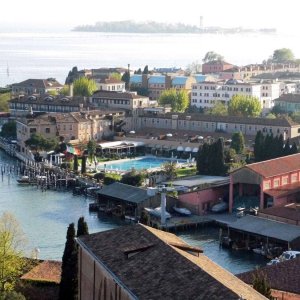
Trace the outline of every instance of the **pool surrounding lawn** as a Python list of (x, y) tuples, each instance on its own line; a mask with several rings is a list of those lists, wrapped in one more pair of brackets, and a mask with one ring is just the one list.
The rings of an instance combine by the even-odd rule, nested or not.
[(162, 158), (147, 156), (143, 157), (131, 159), (127, 159), (123, 160), (112, 161), (105, 163), (98, 164), (97, 168), (98, 172), (100, 170), (104, 170), (104, 168), (107, 170), (128, 171), (129, 171), (133, 168), (137, 170), (141, 170), (146, 169), (146, 170), (161, 167), (165, 162), (174, 161), (180, 163), (186, 163), (186, 160), (178, 159)]

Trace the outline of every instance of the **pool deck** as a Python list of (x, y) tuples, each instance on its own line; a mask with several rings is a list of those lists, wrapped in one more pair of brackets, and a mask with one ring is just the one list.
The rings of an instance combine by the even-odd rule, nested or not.
[(149, 224), (151, 226), (163, 230), (167, 231), (186, 230), (193, 228), (195, 228), (209, 224), (217, 224), (222, 227), (226, 227), (230, 224), (234, 222), (238, 219), (234, 214), (209, 214), (205, 215), (197, 216), (199, 215), (183, 216), (172, 216), (172, 218), (167, 220), (166, 224), (162, 225), (159, 218), (151, 218)]

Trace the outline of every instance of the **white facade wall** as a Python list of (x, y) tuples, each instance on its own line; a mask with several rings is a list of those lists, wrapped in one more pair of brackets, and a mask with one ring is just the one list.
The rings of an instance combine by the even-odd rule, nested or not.
[(263, 83), (255, 84), (245, 83), (229, 84), (210, 82), (203, 82), (203, 83), (192, 84), (191, 99), (191, 105), (194, 105), (199, 108), (211, 108), (215, 105), (216, 101), (220, 101), (225, 104), (228, 104), (232, 97), (237, 94), (242, 95), (256, 97), (260, 100), (264, 112), (270, 110), (274, 105), (274, 99), (278, 98), (280, 94), (280, 83), (261, 84)]

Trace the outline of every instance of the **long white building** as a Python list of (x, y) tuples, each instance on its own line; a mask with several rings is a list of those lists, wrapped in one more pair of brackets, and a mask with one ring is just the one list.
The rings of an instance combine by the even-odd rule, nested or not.
[(273, 100), (279, 97), (281, 93), (280, 82), (264, 82), (254, 83), (248, 82), (248, 83), (237, 80), (227, 80), (229, 81), (205, 82), (200, 82), (192, 84), (191, 99), (191, 105), (200, 108), (212, 108), (218, 100), (227, 105), (233, 96), (238, 94), (243, 95), (256, 97), (260, 100), (264, 113), (268, 112), (274, 105), (274, 101)]

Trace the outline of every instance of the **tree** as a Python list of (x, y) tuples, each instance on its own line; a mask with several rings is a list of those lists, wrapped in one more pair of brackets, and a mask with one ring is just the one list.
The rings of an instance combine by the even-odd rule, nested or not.
[(210, 110), (208, 110), (206, 114), (208, 114), (220, 116), (227, 116), (228, 114), (228, 110), (227, 106), (223, 103), (219, 101), (218, 100)]
[(143, 73), (144, 74), (149, 74), (148, 66), (147, 64), (144, 68)]
[(68, 85), (64, 85), (64, 86), (59, 92), (60, 94), (66, 96), (70, 95), (70, 86)]
[(146, 96), (149, 96), (149, 92), (148, 88), (135, 85), (131, 85), (130, 88), (131, 91), (136, 91), (138, 95), (144, 96), (148, 97)]
[(128, 89), (129, 89), (130, 78), (130, 74), (127, 70), (123, 75), (121, 79), (121, 80), (125, 82), (125, 88)]
[(255, 97), (242, 95), (234, 95), (229, 102), (228, 109), (229, 115), (248, 117), (255, 117), (259, 116), (262, 110), (262, 108), (259, 99)]
[(164, 172), (168, 177), (170, 179), (174, 179), (176, 177), (176, 173), (177, 163), (174, 161), (169, 161), (171, 162), (167, 162), (162, 165), (162, 168)]
[(273, 297), (271, 295), (271, 289), (268, 283), (266, 275), (262, 272), (260, 272), (257, 270), (253, 276), (253, 288), (261, 294), (269, 299), (273, 299)]
[(87, 145), (87, 149), (89, 157), (91, 161), (94, 159), (95, 151), (96, 153), (97, 143), (94, 141), (96, 140), (90, 140)]
[(297, 146), (295, 142), (293, 142), (291, 149), (290, 154), (297, 154), (298, 152)]
[(208, 51), (202, 61), (205, 63), (212, 61), (218, 60), (220, 61), (224, 60), (224, 57), (222, 55), (218, 54), (217, 53), (213, 51), (209, 51), (209, 53)]
[(110, 76), (110, 78), (118, 80), (121, 80), (122, 77), (120, 73), (116, 72), (113, 72)]
[(238, 154), (242, 153), (245, 147), (244, 138), (242, 132), (237, 132), (232, 135), (232, 141), (230, 147), (234, 149)]
[(264, 144), (264, 137), (261, 131), (258, 131), (255, 138), (254, 151), (254, 153), (255, 161), (258, 162), (263, 160)]
[(49, 139), (44, 138), (42, 134), (37, 133), (33, 133), (29, 139), (25, 141), (25, 145), (35, 149), (38, 150), (43, 150), (48, 151), (56, 149), (58, 147), (58, 143), (57, 139), (53, 138), (49, 138)]
[(84, 174), (86, 173), (86, 156), (84, 155), (82, 156), (81, 169), (81, 173)]
[(204, 143), (201, 149), (199, 149), (197, 157), (196, 165), (198, 173), (199, 174), (204, 175), (208, 175), (209, 173), (209, 162), (210, 150), (210, 146), (206, 143)]
[(0, 292), (0, 300), (26, 300), (26, 298), (20, 293), (13, 291), (6, 291), (4, 292)]
[(16, 122), (14, 121), (10, 121), (4, 124), (3, 124), (0, 135), (3, 137), (8, 138), (16, 138), (17, 134), (16, 129)]
[(189, 97), (186, 91), (184, 90), (176, 91), (176, 89), (171, 89), (163, 91), (158, 101), (160, 105), (171, 105), (173, 113), (174, 112), (184, 112), (187, 108), (189, 104)]
[(74, 155), (74, 161), (73, 168), (76, 173), (78, 170), (78, 156), (76, 155)]
[(59, 290), (59, 300), (72, 300), (77, 299), (78, 293), (78, 276), (77, 278), (78, 265), (77, 261), (78, 259), (77, 254), (78, 256), (78, 248), (75, 239), (75, 230), (74, 223), (70, 223), (67, 231), (66, 242), (65, 247), (62, 259), (62, 267), (61, 280)]
[(187, 65), (185, 71), (186, 75), (191, 76), (189, 75), (200, 73), (202, 72), (202, 68), (201, 64), (197, 61), (196, 61), (192, 62), (193, 63)]
[(78, 237), (82, 235), (88, 235), (89, 233), (88, 226), (85, 220), (84, 221), (84, 217), (83, 216), (78, 219), (77, 233), (77, 237)]
[(225, 164), (224, 147), (223, 141), (220, 139), (218, 139), (217, 142), (213, 143), (210, 147), (211, 148), (210, 153), (210, 161), (209, 165), (210, 173), (209, 175), (218, 176), (223, 176), (226, 174), (227, 168)]
[(120, 182), (126, 184), (134, 186), (141, 186), (145, 178), (145, 176), (143, 173), (139, 172), (138, 172), (134, 169), (129, 172), (123, 175)]
[(285, 63), (291, 61), (293, 61), (295, 58), (293, 53), (290, 49), (286, 48), (283, 48), (275, 50), (273, 54), (272, 61), (276, 63)]
[(91, 79), (89, 79), (85, 77), (81, 77), (77, 79), (76, 79), (73, 84), (73, 90), (74, 96), (84, 96), (88, 97), (92, 95), (97, 89), (97, 86), (95, 81)]
[(69, 84), (68, 85), (74, 82), (79, 76), (78, 72), (78, 68), (76, 67), (77, 66), (73, 67), (71, 71), (70, 70), (66, 79), (65, 84)]
[(140, 74), (138, 75), (142, 74), (141, 68), (140, 68), (133, 73), (135, 74)]
[(5, 211), (0, 218), (0, 292), (12, 289), (16, 283), (23, 271), (24, 266), (26, 265), (25, 261), (23, 257), (23, 252), (25, 247), (26, 241), (24, 237), (24, 234), (19, 224), (13, 215)]

